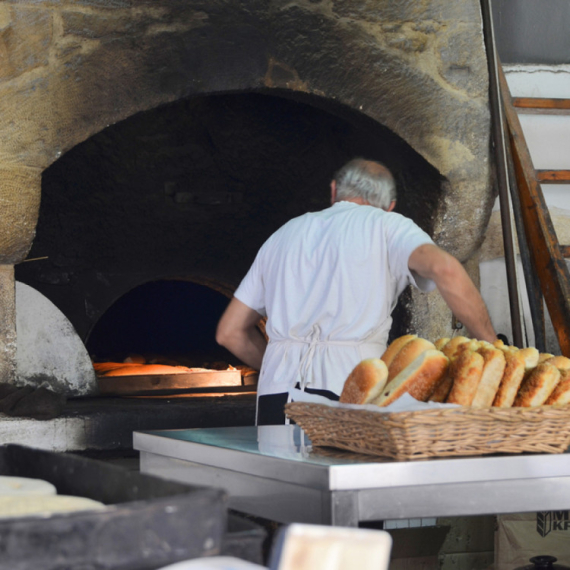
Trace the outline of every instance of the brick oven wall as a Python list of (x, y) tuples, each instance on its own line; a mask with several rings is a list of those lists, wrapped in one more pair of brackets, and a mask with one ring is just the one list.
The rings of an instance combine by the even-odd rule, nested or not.
[[(253, 0), (246, 2), (178, 0), (81, 0), (73, 1), (23, 0), (15, 2), (0, 2), (0, 182), (0, 263), (9, 268), (0, 274), (3, 295), (0, 366), (0, 378), (11, 378), (15, 351), (13, 314), (10, 293), (14, 286), (10, 267), (22, 261), (30, 250), (36, 231), (44, 170), (72, 148), (108, 126), (161, 105), (199, 95), (266, 89), (311, 95), (351, 109), (388, 128), (410, 146), (442, 176), (438, 202), (429, 224), (437, 242), (466, 262), (474, 258), (489, 218), (493, 199), (489, 147), (488, 81), (478, 1), (464, 0), (450, 3), (445, 0), (417, 1)], [(412, 296), (408, 303), (414, 329), (430, 338), (449, 330), (450, 317), (438, 296)], [(422, 200), (420, 192), (410, 200)]]

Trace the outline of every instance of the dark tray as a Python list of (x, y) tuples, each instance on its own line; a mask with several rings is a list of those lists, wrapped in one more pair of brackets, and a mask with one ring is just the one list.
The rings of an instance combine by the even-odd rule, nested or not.
[(267, 536), (267, 532), (262, 527), (243, 516), (241, 516), (235, 512), (230, 512), (228, 518), (228, 526), (222, 542), (222, 549), (221, 554), (225, 556), (230, 556), (251, 562), (260, 565), (264, 565), (263, 544)]
[(112, 506), (109, 510), (60, 514), (44, 518), (25, 517), (0, 521), (0, 570), (152, 570), (182, 560), (220, 554), (224, 537), (227, 533), (227, 498), (225, 492), (219, 489), (187, 485), (136, 472), (95, 460), (73, 455), (46, 451), (15, 445), (0, 446), (0, 474), (45, 479), (56, 486), (58, 494), (88, 497)]

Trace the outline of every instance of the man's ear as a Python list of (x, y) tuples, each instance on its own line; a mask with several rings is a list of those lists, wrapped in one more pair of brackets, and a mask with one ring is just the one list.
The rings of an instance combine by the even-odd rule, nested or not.
[(387, 210), (385, 211), (390, 212), (395, 209), (396, 203), (396, 202), (394, 199), (390, 204)]
[(336, 199), (337, 193), (336, 181), (334, 179), (331, 183), (330, 188), (331, 186), (331, 205), (335, 203)]

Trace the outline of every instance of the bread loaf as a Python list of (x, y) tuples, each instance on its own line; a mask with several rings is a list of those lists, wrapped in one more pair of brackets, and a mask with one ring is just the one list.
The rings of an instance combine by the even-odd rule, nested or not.
[(452, 386), (453, 380), (449, 374), (449, 367), (448, 370), (444, 375), (440, 381), (435, 388), (432, 394), (428, 399), (430, 401), (440, 403), (444, 403), (448, 396)]
[(538, 363), (541, 363), (550, 359), (554, 357), (554, 355), (549, 353), (540, 353), (539, 356)]
[(530, 374), (523, 382), (515, 399), (513, 406), (518, 407), (534, 407), (539, 406), (545, 403), (556, 387), (560, 380), (561, 375), (558, 369), (552, 364), (545, 362), (541, 362)]
[(505, 371), (506, 364), (506, 360), (503, 352), (489, 344), (489, 346), (483, 345), (477, 352), (483, 357), (484, 361), (483, 372), (471, 405), (475, 408), (491, 407), (493, 403)]
[(465, 350), (461, 352), (450, 364), (450, 375), (453, 381), (452, 387), (446, 402), (470, 407), (475, 396), (483, 372), (484, 362), (484, 358), (478, 353)]
[(437, 340), (436, 340), (434, 344), (436, 349), (442, 351), (443, 347), (450, 341), (450, 338), (448, 337), (444, 337)]
[(515, 352), (519, 355), (523, 357), (525, 362), (525, 367), (527, 370), (534, 369), (539, 363), (539, 352), (536, 348), (532, 347), (526, 347)]
[(427, 350), (435, 350), (435, 346), (429, 341), (418, 337), (405, 344), (396, 355), (388, 367), (388, 383), (393, 379), (420, 355)]
[(564, 404), (570, 403), (570, 370), (559, 369), (561, 376), (560, 380), (551, 394), (545, 402), (545, 405)]
[(429, 349), (421, 353), (407, 366), (388, 383), (379, 397), (372, 402), (380, 406), (387, 406), (393, 402), (406, 392), (418, 400), (425, 401), (430, 397), (438, 383), (446, 372), (449, 360), (443, 353), (434, 349)]
[(340, 403), (363, 404), (367, 404), (380, 395), (387, 382), (388, 374), (388, 369), (384, 361), (377, 358), (370, 358), (362, 361), (356, 366), (346, 379), (340, 398)]
[(469, 342), (471, 339), (464, 336), (458, 336), (453, 338), (446, 343), (442, 349), (442, 352), (450, 359), (456, 358), (455, 357), (458, 349), (461, 344)]
[(562, 356), (555, 356), (544, 361), (556, 366), (560, 371), (566, 370), (570, 370), (570, 359), (566, 357)]
[(408, 334), (397, 338), (388, 346), (386, 350), (381, 357), (381, 360), (389, 367), (399, 351), (408, 343), (413, 340), (417, 338), (417, 335), (412, 334)]
[(521, 355), (516, 352), (512, 353), (506, 351), (506, 364), (504, 373), (492, 406), (504, 408), (511, 407), (513, 404), (524, 377), (525, 371), (525, 360), (524, 355)]

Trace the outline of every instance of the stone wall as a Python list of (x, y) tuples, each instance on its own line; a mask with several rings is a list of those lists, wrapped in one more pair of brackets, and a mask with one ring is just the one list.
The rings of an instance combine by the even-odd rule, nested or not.
[[(22, 0), (0, 2), (0, 234), (0, 263), (10, 266), (23, 260), (32, 245), (39, 210), (42, 172), (71, 148), (114, 123), (163, 104), (198, 95), (266, 89), (313, 95), (359, 112), (391, 130), (436, 169), (444, 180), (432, 222), (434, 239), (466, 262), (479, 247), (492, 205), (486, 66), (478, 1), (466, 0), (450, 3), (444, 0), (379, 0), (363, 2), (332, 0), (251, 0), (246, 3), (217, 0)], [(449, 326), (450, 319), (440, 300), (413, 297), (411, 312), (418, 306), (416, 330), (427, 337)], [(422, 201), (421, 193), (410, 199)]]

